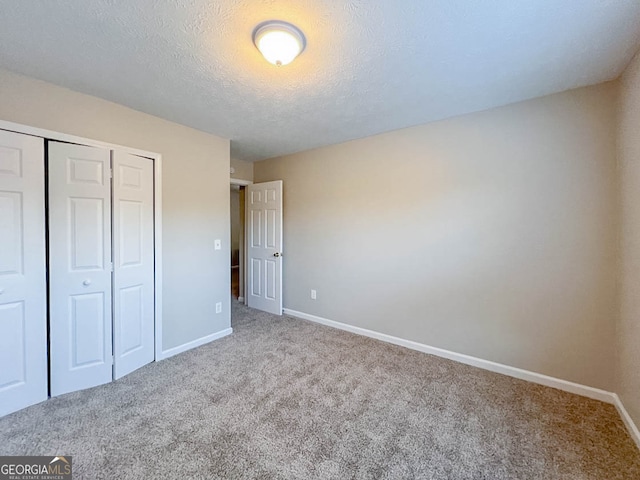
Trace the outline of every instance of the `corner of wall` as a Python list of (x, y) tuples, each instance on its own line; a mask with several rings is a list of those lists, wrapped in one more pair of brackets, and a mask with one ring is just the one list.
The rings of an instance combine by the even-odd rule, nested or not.
[(615, 288), (616, 306), (614, 322), (615, 322), (614, 369), (613, 375), (614, 379), (613, 384), (615, 392), (619, 391), (620, 383), (620, 360), (618, 355), (620, 339), (620, 327), (622, 312), (622, 216), (623, 209), (622, 196), (621, 142), (620, 134), (622, 99), (622, 77), (618, 77), (615, 81), (615, 151), (616, 173), (616, 201), (617, 205), (616, 212), (617, 217), (616, 220), (617, 229), (616, 234), (616, 259), (616, 283)]

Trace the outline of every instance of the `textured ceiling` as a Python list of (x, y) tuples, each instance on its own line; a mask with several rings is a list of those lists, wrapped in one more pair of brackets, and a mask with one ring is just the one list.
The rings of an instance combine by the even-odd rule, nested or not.
[[(617, 78), (640, 44), (640, 0), (141, 0), (0, 0), (0, 66), (231, 139), (234, 158), (256, 160), (313, 148)], [(291, 21), (305, 32), (308, 42), (306, 51), (289, 66), (278, 68), (267, 63), (252, 44), (251, 35), (254, 26), (268, 18)]]

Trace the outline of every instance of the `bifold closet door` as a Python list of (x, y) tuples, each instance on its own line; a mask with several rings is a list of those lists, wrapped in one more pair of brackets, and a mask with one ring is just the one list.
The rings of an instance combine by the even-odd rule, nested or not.
[(5, 131), (0, 131), (0, 416), (4, 415), (44, 400), (48, 397), (47, 385), (46, 290), (44, 172), (44, 139)]
[(113, 373), (112, 328), (111, 199), (110, 150), (49, 141), (48, 145), (49, 225), (50, 355), (50, 387), (52, 396), (111, 382)]
[(153, 160), (125, 153), (113, 151), (113, 238), (114, 278), (114, 378), (119, 378), (154, 360), (154, 202)]

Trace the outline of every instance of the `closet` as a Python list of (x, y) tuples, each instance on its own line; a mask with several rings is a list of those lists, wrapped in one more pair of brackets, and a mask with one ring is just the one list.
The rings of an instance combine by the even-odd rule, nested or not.
[(110, 382), (152, 361), (155, 355), (154, 198), (154, 160), (113, 149), (61, 142), (0, 130), (0, 416), (54, 396)]

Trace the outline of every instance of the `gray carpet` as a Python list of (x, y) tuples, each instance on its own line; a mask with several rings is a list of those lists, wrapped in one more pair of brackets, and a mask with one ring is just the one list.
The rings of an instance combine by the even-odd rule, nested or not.
[(152, 364), (112, 384), (59, 397), (0, 419), (0, 455), (72, 455), (76, 479), (212, 478), (313, 479), (387, 478), (458, 479), (640, 479), (640, 456), (613, 406), (289, 317), (275, 317), (234, 304), (234, 335), (161, 362)]

